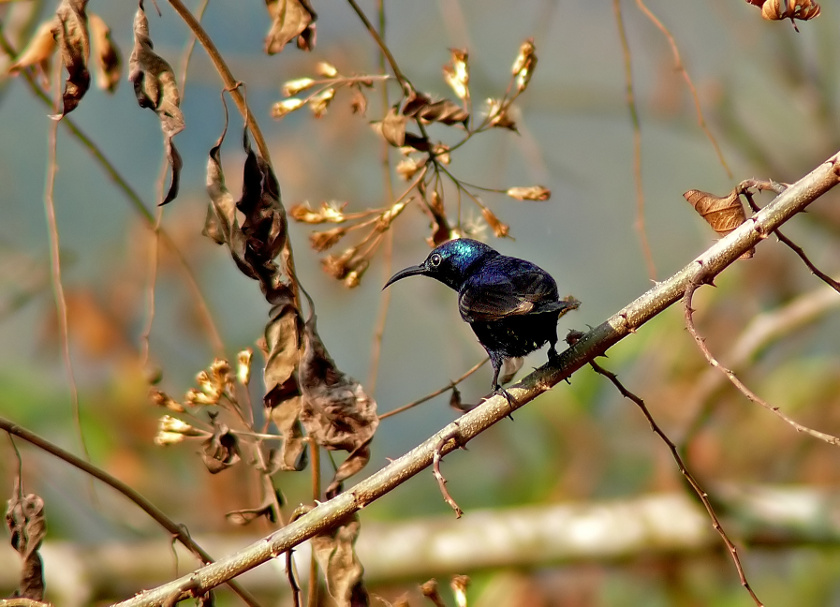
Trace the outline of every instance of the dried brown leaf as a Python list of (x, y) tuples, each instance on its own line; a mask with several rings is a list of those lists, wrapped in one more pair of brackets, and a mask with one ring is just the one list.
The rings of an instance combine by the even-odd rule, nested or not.
[(543, 186), (535, 185), (537, 186), (512, 187), (507, 190), (506, 193), (509, 197), (519, 200), (544, 201), (549, 199), (551, 195), (551, 191)]
[(149, 26), (143, 7), (143, 0), (140, 0), (134, 20), (134, 46), (129, 61), (129, 79), (133, 84), (136, 98), (140, 107), (149, 108), (156, 112), (160, 120), (164, 138), (164, 149), (172, 172), (171, 183), (166, 195), (160, 204), (165, 205), (177, 197), (182, 160), (172, 141), (173, 137), (183, 130), (185, 125), (183, 115), (180, 109), (180, 96), (173, 70), (167, 62), (153, 51), (153, 44), (149, 34)]
[(353, 607), (367, 606), (370, 601), (363, 580), (364, 569), (355, 551), (355, 543), (358, 537), (360, 526), (358, 516), (354, 515), (349, 521), (332, 529), (327, 533), (315, 536), (311, 540), (313, 553), (326, 579), (327, 590), (338, 605)]
[(40, 25), (14, 63), (11, 64), (8, 69), (9, 74), (15, 74), (24, 68), (37, 65), (41, 71), (45, 76), (49, 74), (49, 63), (56, 47), (56, 42), (53, 35), (54, 19)]
[(396, 108), (392, 107), (381, 122), (377, 122), (373, 123), (373, 127), (383, 136), (388, 143), (395, 147), (402, 147), (405, 143), (407, 118), (403, 115), (399, 114)]
[(87, 0), (62, 0), (56, 11), (52, 32), (56, 42), (64, 65), (68, 73), (63, 94), (63, 106), (62, 113), (51, 117), (59, 119), (76, 108), (89, 87), (90, 81), (90, 75), (87, 66), (90, 50), (87, 17), (85, 11)]
[(275, 503), (273, 496), (268, 494), (261, 505), (254, 508), (249, 508), (236, 510), (225, 513), (225, 517), (228, 522), (234, 525), (241, 526), (245, 526), (258, 519), (264, 517), (271, 523), (276, 522)]
[[(722, 237), (732, 232), (746, 220), (745, 211), (736, 189), (725, 197), (719, 197), (709, 193), (697, 190), (688, 190), (683, 196), (717, 233)], [(748, 252), (747, 257), (752, 256), (752, 252)]]
[(340, 492), (340, 483), (363, 468), (369, 458), (369, 446), (379, 422), (376, 412), (376, 403), (364, 390), (360, 383), (346, 375), (337, 368), (316, 331), (314, 313), (304, 326), (304, 346), (298, 374), (303, 400), (300, 419), (309, 436), (314, 437), (318, 444), (330, 450), (343, 450), (351, 453), (339, 467), (327, 490), (327, 495), (331, 496)]
[(460, 124), (465, 126), (469, 119), (469, 113), (458, 105), (446, 99), (435, 101), (423, 93), (412, 91), (402, 107), (401, 113), (405, 116), (416, 118), (426, 122), (439, 122), (447, 125)]
[(481, 210), (484, 219), (494, 232), (497, 237), (506, 237), (509, 233), (509, 226), (498, 219), (498, 218), (488, 207), (483, 207)]
[(95, 53), (97, 78), (98, 87), (111, 93), (115, 91), (121, 77), (121, 59), (119, 50), (111, 38), (111, 31), (108, 25), (95, 13), (90, 13), (88, 17), (92, 36), (92, 45)]
[(442, 200), (437, 191), (433, 191), (427, 198), (427, 207), (432, 219), (431, 228), (432, 234), (427, 240), (431, 248), (453, 239), (453, 231), (446, 215)]
[(316, 14), (307, 0), (266, 0), (266, 5), (272, 21), (271, 27), (265, 41), (265, 52), (270, 55), (281, 52), (287, 43), (294, 39), (298, 39), (298, 47), (304, 50), (310, 50), (314, 46)]
[(351, 109), (354, 114), (358, 114), (363, 116), (366, 114), (367, 104), (367, 98), (363, 91), (361, 86), (355, 83), (351, 88), (352, 99), (351, 102)]
[(34, 494), (23, 495), (20, 477), (15, 480), (14, 489), (5, 514), (5, 521), (11, 535), (10, 541), (12, 546), (21, 556), (22, 564), (21, 581), (15, 595), (21, 597), (38, 601), (43, 600), (44, 592), (43, 565), (38, 551), (46, 534), (46, 525), (43, 498)]

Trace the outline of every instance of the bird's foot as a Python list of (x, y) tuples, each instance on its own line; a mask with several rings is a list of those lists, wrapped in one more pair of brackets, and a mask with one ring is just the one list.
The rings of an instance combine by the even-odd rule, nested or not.
[(510, 408), (510, 412), (508, 413), (508, 417), (512, 418), (511, 414), (514, 409), (518, 407), (518, 403), (514, 397), (505, 389), (500, 385), (496, 385), (494, 389), (494, 393), (504, 396), (507, 401)]

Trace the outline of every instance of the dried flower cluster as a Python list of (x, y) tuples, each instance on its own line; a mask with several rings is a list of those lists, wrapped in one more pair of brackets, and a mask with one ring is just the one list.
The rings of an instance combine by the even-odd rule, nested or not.
[[(330, 253), (323, 258), (322, 265), (327, 273), (352, 288), (358, 285), (383, 237), (397, 216), (411, 203), (418, 204), (430, 219), (431, 236), (427, 239), (431, 247), (464, 233), (476, 236), (488, 226), (498, 238), (508, 236), (510, 229), (479, 197), (478, 190), (504, 194), (515, 200), (543, 201), (550, 198), (550, 190), (538, 185), (497, 190), (464, 184), (448, 170), (453, 153), (478, 134), (498, 127), (516, 131), (516, 124), (512, 114), (514, 101), (528, 88), (537, 64), (537, 55), (533, 39), (527, 39), (521, 46), (512, 66), (507, 90), (500, 98), (487, 100), (485, 110), (476, 121), (471, 107), (469, 55), (466, 49), (450, 49), (450, 61), (442, 68), (443, 78), (459, 101), (435, 98), (408, 85), (403, 98), (372, 124), (374, 131), (400, 152), (401, 158), (395, 168), (396, 175), (408, 183), (407, 189), (386, 207), (352, 214), (344, 212), (347, 203), (323, 202), (317, 210), (306, 203), (296, 204), (289, 211), (295, 221), (314, 225), (326, 223), (342, 225), (312, 232), (310, 246), (318, 252), (328, 251), (355, 230), (367, 230), (357, 242), (337, 254)], [(367, 107), (363, 89), (385, 80), (386, 76), (345, 77), (331, 64), (320, 63), (317, 69), (319, 77), (297, 77), (284, 83), (283, 92), (287, 98), (274, 104), (272, 115), (278, 118), (308, 106), (316, 117), (322, 117), (339, 87), (349, 87), (354, 93), (354, 110)], [(445, 203), (447, 195), (470, 199), (478, 209), (481, 225), (471, 225), (461, 215), (460, 203), (455, 219), (449, 217)], [(441, 125), (459, 132), (459, 140), (451, 144), (432, 139), (427, 128), (433, 125)], [(310, 90), (306, 97), (295, 96)]]
[(820, 15), (821, 9), (819, 4), (810, 0), (747, 0), (747, 3), (760, 7), (763, 18), (769, 20), (781, 20), (790, 19), (794, 26), (794, 28), (798, 30), (794, 22), (795, 19), (805, 21), (813, 19)]

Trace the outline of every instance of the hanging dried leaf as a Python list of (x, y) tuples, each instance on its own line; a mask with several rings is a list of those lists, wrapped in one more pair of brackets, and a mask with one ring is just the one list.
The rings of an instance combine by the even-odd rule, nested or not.
[(314, 312), (304, 326), (304, 348), (298, 373), (303, 400), (300, 419), (309, 436), (314, 437), (318, 444), (330, 450), (344, 450), (350, 453), (346, 460), (340, 465), (327, 490), (327, 496), (331, 497), (340, 492), (341, 482), (363, 468), (369, 459), (369, 446), (379, 422), (376, 412), (376, 403), (364, 390), (360, 383), (341, 372), (330, 357), (316, 330)]
[(21, 580), (15, 596), (38, 601), (43, 600), (44, 592), (43, 565), (38, 551), (46, 533), (46, 525), (44, 511), (44, 501), (40, 496), (33, 494), (23, 495), (20, 477), (15, 480), (12, 497), (8, 502), (5, 518), (6, 523), (11, 535), (10, 544), (21, 555), (22, 565)]
[(107, 24), (94, 12), (88, 15), (92, 38), (93, 48), (95, 53), (97, 78), (98, 87), (111, 93), (115, 91), (121, 77), (121, 60), (118, 48), (114, 43), (111, 37), (111, 31)]
[(466, 125), (469, 119), (469, 113), (461, 107), (450, 101), (445, 99), (437, 101), (433, 101), (425, 94), (413, 91), (403, 105), (401, 113), (405, 116), (417, 118), (425, 122), (439, 122), (447, 125), (460, 124)]
[(303, 50), (311, 50), (315, 42), (315, 26), (316, 14), (307, 0), (266, 0), (266, 5), (272, 21), (270, 30), (265, 40), (265, 52), (270, 55), (281, 52), (288, 42), (297, 38), (297, 46)]
[(370, 601), (363, 580), (364, 569), (354, 549), (360, 528), (360, 523), (356, 514), (351, 520), (332, 529), (327, 533), (315, 536), (311, 540), (313, 553), (326, 579), (327, 590), (338, 605), (350, 607), (359, 607), (368, 605)]
[(153, 44), (149, 34), (149, 26), (143, 7), (143, 0), (140, 0), (134, 21), (134, 47), (129, 60), (129, 79), (133, 84), (136, 98), (140, 107), (153, 109), (159, 117), (164, 137), (164, 148), (172, 173), (171, 182), (166, 196), (160, 204), (165, 205), (177, 197), (182, 160), (172, 141), (173, 137), (184, 129), (185, 123), (180, 107), (180, 96), (173, 70), (167, 62), (153, 51)]
[(367, 104), (367, 98), (362, 89), (361, 85), (356, 83), (351, 86), (351, 92), (352, 96), (351, 105), (351, 109), (354, 114), (358, 114), (363, 116), (366, 114)]
[(509, 188), (505, 193), (510, 197), (519, 200), (545, 201), (549, 199), (551, 195), (551, 191), (545, 187), (536, 185), (538, 186), (516, 187)]
[[(735, 189), (725, 197), (718, 197), (712, 194), (697, 190), (688, 190), (683, 196), (717, 233), (722, 237), (732, 232), (746, 220), (745, 212), (738, 193)], [(753, 250), (747, 252), (744, 257), (752, 257)]]
[(469, 81), (468, 54), (466, 49), (450, 49), (452, 59), (452, 63), (444, 66), (443, 70), (444, 78), (447, 83), (459, 98), (465, 101), (469, 99)]
[(294, 305), (291, 292), (289, 291), (286, 302), (274, 306), (270, 313), (270, 318), (265, 330), (265, 341), (267, 349), (264, 377), (266, 392), (264, 403), (266, 407), (272, 408), (300, 393), (294, 373), (300, 359), (300, 349), (301, 321), (298, 310)]
[(56, 43), (53, 34), (53, 20), (41, 24), (18, 57), (15, 62), (10, 65), (8, 69), (9, 74), (15, 74), (24, 68), (37, 65), (45, 78), (49, 73), (49, 64), (56, 47)]
[(376, 122), (372, 123), (373, 128), (379, 132), (385, 139), (390, 144), (395, 147), (403, 147), (405, 144), (406, 134), (405, 130), (407, 122), (407, 117), (398, 113), (396, 108), (392, 107), (381, 122)]
[(56, 11), (52, 32), (59, 49), (62, 61), (68, 73), (63, 94), (63, 108), (62, 113), (51, 117), (55, 119), (59, 119), (76, 108), (89, 87), (90, 81), (90, 75), (87, 66), (90, 51), (87, 18), (85, 11), (87, 0), (62, 0)]
[(210, 473), (215, 474), (232, 466), (240, 461), (240, 456), (238, 442), (237, 438), (226, 425), (219, 423), (214, 419), (212, 419), (213, 429), (213, 434), (202, 444), (202, 460)]

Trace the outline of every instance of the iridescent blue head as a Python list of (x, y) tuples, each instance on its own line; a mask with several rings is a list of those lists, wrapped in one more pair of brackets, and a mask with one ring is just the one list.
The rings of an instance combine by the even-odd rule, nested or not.
[(456, 290), (460, 288), (464, 281), (470, 274), (470, 268), (475, 264), (490, 257), (500, 255), (495, 250), (483, 243), (470, 239), (462, 238), (449, 241), (434, 248), (424, 262), (419, 265), (406, 268), (396, 273), (388, 280), (383, 289), (400, 279), (415, 275), (422, 275), (434, 278)]

